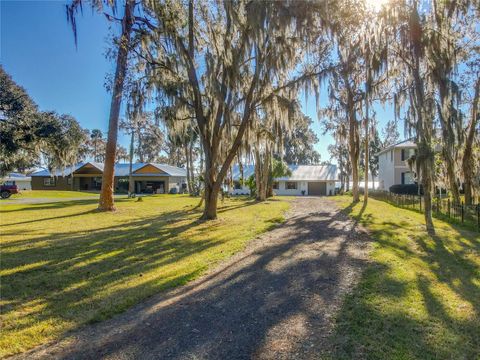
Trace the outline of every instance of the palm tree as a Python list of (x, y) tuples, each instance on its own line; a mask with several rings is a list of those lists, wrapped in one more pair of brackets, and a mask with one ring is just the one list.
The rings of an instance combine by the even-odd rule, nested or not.
[(92, 140), (93, 150), (93, 157), (94, 161), (98, 161), (98, 146), (99, 142), (103, 139), (103, 134), (101, 130), (97, 129), (93, 129), (90, 135), (90, 139)]

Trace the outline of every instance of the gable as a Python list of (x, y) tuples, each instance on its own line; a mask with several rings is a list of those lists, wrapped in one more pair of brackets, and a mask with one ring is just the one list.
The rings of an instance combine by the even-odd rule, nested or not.
[(86, 164), (74, 171), (74, 175), (81, 174), (102, 174), (102, 171), (93, 165), (89, 163)]
[(159, 174), (168, 175), (167, 173), (150, 164), (148, 164), (133, 172), (135, 174)]

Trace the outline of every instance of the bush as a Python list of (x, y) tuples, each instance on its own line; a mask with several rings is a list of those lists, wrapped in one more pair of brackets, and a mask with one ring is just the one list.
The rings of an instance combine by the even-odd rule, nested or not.
[[(395, 194), (410, 195), (418, 195), (418, 184), (394, 184), (396, 185), (392, 185), (389, 189), (389, 191)], [(423, 195), (423, 190), (421, 186), (420, 189), (420, 194)]]

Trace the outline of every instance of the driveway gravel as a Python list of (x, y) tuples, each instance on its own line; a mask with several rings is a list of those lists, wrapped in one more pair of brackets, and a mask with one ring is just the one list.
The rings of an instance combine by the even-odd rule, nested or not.
[(25, 359), (239, 359), (315, 359), (320, 357), (329, 346), (329, 337), (332, 332), (335, 312), (341, 307), (344, 296), (353, 289), (368, 261), (370, 242), (367, 234), (337, 208), (335, 202), (327, 197), (300, 197), (295, 200), (285, 223), (253, 240), (246, 248), (201, 278), (188, 285), (154, 297), (122, 314), (99, 324), (87, 326), (57, 343), (35, 349), (16, 358)]

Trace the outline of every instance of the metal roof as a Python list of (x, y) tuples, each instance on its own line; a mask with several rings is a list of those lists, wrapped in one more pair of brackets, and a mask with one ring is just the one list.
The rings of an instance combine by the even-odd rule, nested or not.
[(25, 175), (20, 173), (16, 173), (12, 172), (13, 173), (9, 173), (4, 177), (0, 179), (3, 181), (31, 181), (31, 177)]
[[(73, 172), (78, 170), (84, 166), (90, 164), (98, 169), (103, 173), (104, 164), (95, 162), (86, 162), (84, 163), (80, 163), (72, 167), (68, 167), (64, 169), (58, 169), (52, 173), (46, 169), (44, 170), (38, 171), (31, 174), (32, 177), (63, 176), (69, 176), (73, 170)], [(166, 173), (160, 176), (173, 176), (186, 177), (186, 169), (176, 167), (164, 164), (148, 163), (133, 163), (132, 166), (132, 171), (134, 172), (148, 165), (151, 165)], [(119, 176), (121, 177), (129, 175), (129, 164), (115, 164), (114, 173), (115, 171), (115, 176)], [(133, 174), (133, 176), (159, 176), (158, 172), (151, 174)]]
[(375, 154), (377, 156), (392, 149), (397, 148), (416, 148), (417, 146), (415, 142), (413, 140), (409, 139), (387, 147)]
[[(287, 165), (293, 174), (291, 176), (287, 177), (276, 178), (275, 180), (282, 181), (338, 181), (337, 165)], [(243, 175), (245, 179), (254, 174), (254, 165), (243, 165)], [(232, 170), (233, 180), (239, 180), (241, 176), (239, 165), (235, 165)]]

